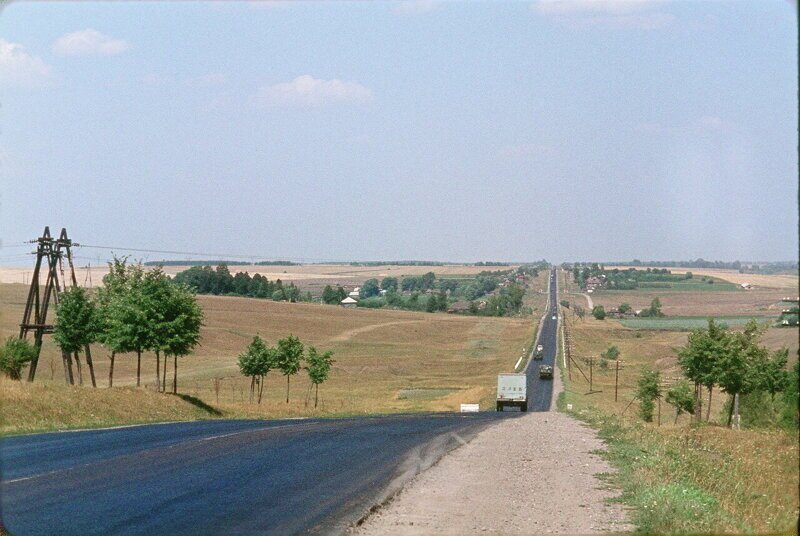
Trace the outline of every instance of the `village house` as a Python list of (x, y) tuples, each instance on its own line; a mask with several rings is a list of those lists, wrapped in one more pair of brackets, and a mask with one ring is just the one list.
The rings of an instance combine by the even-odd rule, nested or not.
[(591, 276), (586, 279), (585, 284), (587, 292), (592, 292), (596, 289), (602, 287), (604, 281), (598, 277), (594, 276)]
[(356, 308), (358, 303), (357, 300), (352, 297), (348, 296), (347, 298), (343, 299), (340, 303), (342, 307), (349, 308)]

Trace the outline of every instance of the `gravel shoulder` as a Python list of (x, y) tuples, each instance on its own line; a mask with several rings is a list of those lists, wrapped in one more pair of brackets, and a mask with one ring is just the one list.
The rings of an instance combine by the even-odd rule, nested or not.
[[(420, 534), (543, 534), (586, 534), (627, 532), (634, 529), (627, 522), (624, 506), (617, 504), (608, 504), (607, 500), (618, 495), (618, 491), (609, 488), (597, 475), (612, 472), (612, 468), (593, 451), (605, 447), (592, 429), (566, 414), (554, 412), (530, 413), (518, 418), (504, 420), (479, 433), (472, 441), (447, 455), (431, 468), (416, 477), (388, 503), (379, 509), (354, 531), (357, 535)], [(557, 374), (554, 395), (561, 390)]]

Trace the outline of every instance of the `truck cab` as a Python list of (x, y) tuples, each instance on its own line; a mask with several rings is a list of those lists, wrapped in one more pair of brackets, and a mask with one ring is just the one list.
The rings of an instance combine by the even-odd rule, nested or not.
[(497, 394), (497, 411), (504, 411), (506, 407), (519, 407), (521, 411), (527, 411), (527, 376), (522, 373), (503, 373), (498, 375)]

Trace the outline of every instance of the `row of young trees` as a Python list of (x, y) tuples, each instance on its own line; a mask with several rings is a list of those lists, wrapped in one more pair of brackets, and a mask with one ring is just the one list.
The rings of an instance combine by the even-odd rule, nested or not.
[(685, 346), (677, 349), (679, 365), (687, 379), (679, 381), (666, 392), (662, 394), (659, 372), (645, 369), (638, 381), (636, 397), (640, 402), (640, 416), (647, 421), (652, 421), (654, 405), (665, 394), (666, 401), (676, 408), (676, 417), (682, 413), (694, 413), (697, 422), (702, 420), (703, 388), (708, 392), (708, 399), (705, 420), (709, 420), (713, 391), (715, 387), (730, 396), (727, 406), (727, 426), (732, 425), (739, 400), (743, 395), (754, 396), (766, 396), (774, 404), (778, 394), (784, 395), (783, 405), (787, 408), (788, 418), (796, 427), (798, 408), (797, 391), (800, 369), (796, 364), (792, 374), (787, 368), (788, 352), (786, 348), (772, 352), (760, 343), (766, 328), (752, 319), (741, 332), (730, 330), (711, 319), (706, 327), (692, 331)]
[(265, 377), (272, 370), (277, 370), (286, 377), (287, 384), (286, 395), (286, 403), (289, 403), (290, 385), (290, 377), (298, 373), (301, 369), (305, 369), (308, 373), (310, 381), (315, 388), (315, 396), (314, 407), (318, 406), (319, 385), (326, 380), (333, 363), (332, 351), (320, 352), (314, 347), (310, 346), (306, 349), (303, 343), (296, 337), (291, 335), (285, 338), (278, 340), (276, 346), (268, 347), (261, 337), (256, 335), (248, 347), (238, 358), (239, 369), (243, 375), (251, 378), (250, 391), (250, 403), (257, 397), (257, 403), (261, 404)]
[[(166, 392), (167, 361), (170, 356), (173, 360), (172, 391), (177, 392), (177, 358), (191, 353), (199, 341), (203, 313), (192, 291), (184, 285), (174, 283), (160, 268), (144, 270), (141, 264), (128, 264), (126, 258), (116, 258), (109, 265), (109, 272), (103, 279), (104, 284), (94, 295), (79, 287), (69, 288), (59, 295), (54, 333), (54, 339), (62, 353), (67, 383), (74, 384), (73, 361), (76, 366), (78, 383), (83, 385), (83, 374), (80, 356), (84, 353), (93, 388), (97, 386), (90, 349), (92, 344), (99, 343), (110, 351), (108, 386), (113, 387), (114, 364), (117, 355), (135, 353), (137, 357), (137, 386), (141, 386), (141, 360), (143, 352), (153, 352), (156, 358), (156, 376), (158, 389)], [(26, 341), (8, 339), (0, 352), (0, 366), (11, 378), (19, 379), (22, 368), (35, 357), (35, 349)], [(163, 370), (160, 362), (163, 355)]]

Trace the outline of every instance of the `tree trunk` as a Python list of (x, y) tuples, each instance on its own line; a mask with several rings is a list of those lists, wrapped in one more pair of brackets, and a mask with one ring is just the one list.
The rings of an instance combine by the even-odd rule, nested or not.
[(251, 381), (249, 395), (249, 403), (252, 403), (253, 401), (254, 396), (255, 392), (255, 376), (251, 376)]
[(734, 417), (733, 421), (734, 429), (740, 429), (740, 423), (739, 404), (739, 400), (740, 396), (738, 392), (734, 396)]
[(288, 405), (289, 401), (289, 391), (290, 377), (287, 373), (287, 387), (286, 402)]
[(156, 350), (156, 362), (157, 366), (156, 367), (157, 377), (156, 386), (156, 390), (159, 391), (161, 390), (161, 383), (160, 372), (161, 368), (160, 361), (160, 350)]
[(97, 387), (95, 375), (91, 353), (90, 346), (87, 344), (84, 349), (87, 363), (89, 370), (92, 385), (95, 389)]
[(318, 397), (319, 383), (315, 384), (315, 403), (314, 407), (316, 410), (318, 403)]
[(110, 357), (110, 366), (109, 371), (108, 386), (109, 388), (113, 387), (113, 375), (114, 369), (115, 353), (113, 350)]
[(71, 358), (68, 352), (62, 351), (62, 359), (64, 366), (65, 378), (65, 382), (69, 385), (73, 385), (73, 379), (71, 362)]
[(657, 425), (660, 426), (661, 422), (661, 400), (660, 396), (657, 400), (658, 410), (658, 416)]
[(709, 385), (711, 386), (708, 386), (708, 404), (706, 412), (706, 422), (709, 422), (710, 417), (711, 405), (712, 399), (713, 385)]
[(137, 381), (136, 386), (138, 387), (140, 386), (141, 368), (141, 350), (137, 350)]
[(734, 401), (735, 395), (731, 395), (730, 404), (728, 415), (727, 424), (728, 427), (731, 427), (733, 413), (734, 407)]
[(264, 376), (261, 376), (259, 384), (258, 395), (258, 402), (259, 406), (261, 404), (263, 389)]
[(676, 425), (678, 420), (679, 414), (680, 416), (679, 409), (676, 407), (674, 423)]
[(177, 355), (174, 355), (173, 366), (174, 366), (173, 383), (173, 394), (177, 394)]
[(73, 353), (77, 369), (79, 385), (83, 385), (82, 372), (82, 366), (79, 358), (79, 354), (77, 351)]
[(695, 419), (698, 423), (702, 421), (702, 406), (701, 399), (702, 401), (701, 392), (701, 386), (699, 383), (695, 383)]
[(167, 354), (165, 353), (163, 364), (162, 385), (162, 392), (166, 393), (166, 389), (167, 361)]

